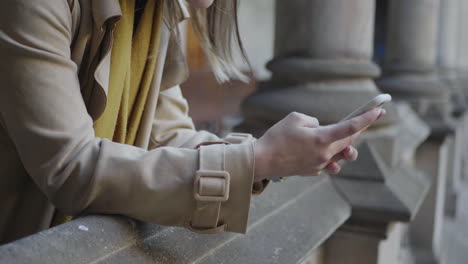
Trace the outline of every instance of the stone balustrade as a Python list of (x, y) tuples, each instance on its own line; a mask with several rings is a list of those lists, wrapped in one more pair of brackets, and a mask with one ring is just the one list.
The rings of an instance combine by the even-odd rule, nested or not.
[(67, 223), (0, 247), (0, 263), (24, 264), (35, 263), (53, 264), (74, 263), (165, 263), (302, 263), (314, 255), (315, 249), (335, 231), (350, 216), (350, 206), (338, 192), (328, 177), (302, 178), (297, 177), (278, 184), (273, 184), (260, 196), (255, 198), (251, 205), (251, 211), (248, 235), (225, 233), (214, 235), (203, 235), (194, 233), (183, 228), (161, 226), (139, 222), (122, 217), (100, 216), (90, 216), (79, 218)]

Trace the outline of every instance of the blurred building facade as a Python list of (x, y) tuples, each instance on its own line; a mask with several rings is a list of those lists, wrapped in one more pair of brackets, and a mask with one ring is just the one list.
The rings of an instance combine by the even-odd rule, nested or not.
[(223, 134), (232, 131), (248, 132), (258, 136), (293, 110), (319, 118), (321, 124), (335, 123), (355, 108), (382, 92), (393, 94), (394, 101), (386, 106), (387, 115), (368, 130), (357, 145), (360, 154), (359, 161), (343, 165), (343, 170), (338, 176), (294, 177), (280, 183), (272, 183), (263, 194), (253, 200), (248, 235), (222, 234), (209, 236), (196, 234), (181, 228), (163, 227), (119, 217), (92, 216), (79, 219), (15, 242), (0, 247), (0, 263), (262, 263), (355, 264), (434, 263), (457, 264), (468, 263), (468, 150), (468, 117), (466, 113), (468, 94), (468, 10), (468, 0), (256, 0), (241, 1), (240, 18), (241, 32), (252, 68), (244, 67), (258, 81), (247, 85), (235, 82), (222, 85), (216, 83), (190, 30), (186, 29), (187, 53), (192, 74), (183, 88), (198, 128), (206, 129)]

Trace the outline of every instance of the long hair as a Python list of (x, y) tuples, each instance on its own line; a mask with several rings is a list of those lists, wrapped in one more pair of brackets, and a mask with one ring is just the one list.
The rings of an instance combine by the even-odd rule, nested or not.
[[(215, 0), (213, 4), (207, 9), (203, 9), (189, 8), (191, 14), (192, 24), (198, 38), (205, 53), (216, 78), (220, 82), (225, 82), (233, 79), (248, 82), (248, 78), (235, 63), (234, 56), (239, 55), (244, 63), (245, 62), (250, 66), (239, 34), (238, 17), (238, 0)], [(169, 9), (170, 17), (166, 18), (168, 22), (175, 31), (176, 36), (179, 34), (176, 24), (178, 23), (177, 18), (177, 13), (175, 5), (175, 0), (165, 0)]]

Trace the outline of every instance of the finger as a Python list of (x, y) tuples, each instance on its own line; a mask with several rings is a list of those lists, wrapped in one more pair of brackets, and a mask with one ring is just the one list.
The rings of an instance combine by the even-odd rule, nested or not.
[(329, 143), (352, 136), (361, 130), (370, 125), (374, 122), (386, 112), (380, 107), (377, 107), (363, 114), (348, 120), (343, 121), (338, 123), (326, 126), (320, 127), (319, 129), (323, 135), (324, 141)]
[(343, 159), (347, 161), (355, 161), (357, 159), (358, 155), (358, 151), (352, 146), (349, 146), (345, 148), (346, 149), (342, 151), (342, 153), (344, 157)]
[(293, 121), (296, 126), (304, 127), (315, 128), (319, 127), (319, 123), (318, 119), (315, 118), (301, 113), (296, 112), (292, 112), (286, 117), (289, 119)]
[(349, 137), (333, 142), (330, 146), (330, 151), (333, 153), (338, 153), (345, 149), (347, 146), (351, 146), (356, 140), (364, 130), (364, 129), (360, 131)]
[(341, 168), (341, 166), (336, 162), (332, 162), (328, 164), (326, 168), (331, 174), (338, 174), (340, 172)]
[(344, 153), (342, 152), (340, 152), (336, 154), (330, 159), (330, 163), (333, 162), (337, 162), (341, 160), (345, 159)]
[(348, 146), (345, 148), (340, 152), (336, 154), (331, 158), (330, 163), (333, 162), (337, 162), (341, 160), (351, 161), (355, 161), (357, 159), (358, 155), (358, 151), (352, 146)]

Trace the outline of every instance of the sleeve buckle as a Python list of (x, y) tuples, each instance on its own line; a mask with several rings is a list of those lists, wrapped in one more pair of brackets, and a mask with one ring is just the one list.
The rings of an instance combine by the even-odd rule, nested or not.
[(229, 196), (230, 174), (226, 171), (200, 170), (198, 170), (195, 175), (194, 188), (194, 196), (195, 200), (199, 201), (210, 202), (224, 202), (228, 200)]

